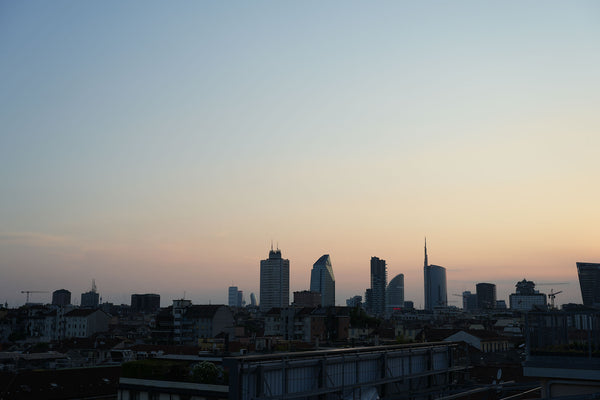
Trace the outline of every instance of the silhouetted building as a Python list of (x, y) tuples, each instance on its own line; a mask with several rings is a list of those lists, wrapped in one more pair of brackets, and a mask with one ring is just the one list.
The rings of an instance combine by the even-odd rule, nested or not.
[(81, 301), (80, 306), (83, 308), (97, 308), (99, 305), (99, 296), (95, 282), (95, 280), (92, 280), (92, 286), (91, 291), (87, 292), (81, 294)]
[(367, 310), (374, 315), (383, 315), (385, 311), (385, 303), (386, 297), (385, 293), (387, 284), (387, 274), (386, 261), (377, 257), (371, 257), (371, 275), (370, 273), (371, 280), (371, 287), (366, 296), (367, 298)]
[(152, 313), (157, 311), (160, 307), (160, 294), (131, 294), (131, 309), (133, 312)]
[(362, 304), (362, 296), (356, 295), (346, 300), (346, 303), (347, 307), (352, 307), (361, 306)]
[(432, 310), (436, 307), (447, 307), (447, 291), (446, 268), (436, 265), (429, 265), (428, 260), (426, 242), (425, 243), (424, 270), (424, 294), (425, 310)]
[(472, 293), (469, 291), (465, 291), (462, 293), (463, 301), (463, 310), (468, 311), (476, 310), (477, 308), (477, 295)]
[(509, 295), (509, 301), (510, 309), (520, 311), (527, 311), (531, 310), (535, 307), (546, 307), (546, 295), (535, 290), (535, 283), (524, 279), (517, 283), (515, 293)]
[(585, 306), (592, 307), (600, 307), (600, 263), (576, 262), (577, 268), (582, 297), (583, 303)]
[(476, 286), (477, 299), (478, 309), (496, 309), (496, 285), (491, 283), (478, 283)]
[(386, 290), (386, 305), (388, 312), (392, 312), (396, 309), (402, 309), (404, 306), (404, 274), (397, 274), (394, 278), (390, 280)]
[(81, 307), (86, 308), (97, 308), (99, 305), (99, 294), (96, 292), (90, 291), (81, 294)]
[(238, 290), (238, 286), (230, 286), (228, 289), (228, 305), (231, 307), (242, 307), (243, 299), (243, 292)]
[(70, 305), (71, 303), (71, 292), (65, 289), (60, 289), (55, 291), (54, 291), (52, 295), (52, 305), (63, 306)]
[(256, 307), (257, 305), (256, 295), (252, 292), (250, 296), (250, 304), (252, 307)]
[(310, 291), (321, 293), (321, 305), (324, 307), (335, 306), (335, 280), (331, 262), (330, 256), (327, 254), (320, 257), (314, 264), (311, 273)]
[(275, 250), (271, 249), (269, 253), (269, 258), (260, 262), (260, 309), (263, 313), (274, 307), (279, 307), (281, 308), (289, 306), (289, 260), (283, 258), (279, 249)]
[(297, 291), (293, 293), (293, 302), (294, 306), (301, 307), (308, 307), (312, 308), (321, 306), (322, 302), (322, 297), (321, 293), (317, 292), (304, 290), (305, 291)]

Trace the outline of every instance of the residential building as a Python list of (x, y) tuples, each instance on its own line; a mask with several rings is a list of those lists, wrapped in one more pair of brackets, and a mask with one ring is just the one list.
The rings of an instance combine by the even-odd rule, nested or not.
[(496, 309), (496, 285), (491, 283), (478, 283), (476, 286), (477, 299), (478, 309)]
[(382, 315), (385, 313), (386, 295), (385, 293), (387, 284), (387, 272), (386, 261), (377, 257), (371, 257), (370, 270), (371, 286), (370, 291), (367, 289), (367, 310), (374, 315)]
[(599, 308), (600, 306), (600, 289), (600, 263), (576, 262), (577, 268), (582, 297), (583, 303), (585, 306)]
[(447, 292), (446, 269), (443, 267), (436, 265), (429, 265), (428, 262), (427, 247), (425, 242), (424, 273), (424, 300), (426, 310), (432, 310), (436, 307), (446, 307), (448, 303), (447, 300)]
[(335, 306), (335, 279), (329, 254), (325, 254), (318, 259), (314, 264), (311, 273), (310, 291), (321, 293), (321, 306), (326, 307), (331, 306)]
[(305, 291), (297, 291), (293, 293), (293, 305), (297, 307), (317, 307), (322, 305), (321, 297), (321, 293), (317, 292), (304, 290)]
[(540, 380), (541, 391), (540, 398), (549, 398), (589, 399), (596, 398), (600, 390), (600, 353), (596, 350), (600, 348), (600, 313), (596, 310), (583, 306), (568, 306), (569, 311), (531, 311), (526, 314), (526, 358), (523, 364), (523, 376)]
[(72, 304), (71, 303), (71, 292), (65, 289), (61, 289), (54, 291), (52, 295), (52, 305), (60, 306), (64, 306)]
[(89, 337), (96, 333), (104, 332), (108, 332), (108, 325), (111, 317), (103, 311), (98, 309), (84, 309), (82, 308), (73, 310), (65, 314), (65, 337), (69, 338), (72, 337), (82, 338)]
[(283, 258), (280, 250), (271, 248), (268, 259), (261, 260), (260, 265), (260, 311), (265, 312), (274, 307), (285, 307), (289, 306), (289, 260)]

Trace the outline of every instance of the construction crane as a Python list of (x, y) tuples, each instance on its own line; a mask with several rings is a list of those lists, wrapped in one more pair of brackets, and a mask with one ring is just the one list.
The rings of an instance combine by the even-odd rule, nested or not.
[(554, 303), (555, 303), (555, 299), (556, 295), (563, 292), (564, 291), (553, 292), (553, 290), (552, 288), (549, 294), (548, 295), (549, 300), (550, 298), (551, 305), (551, 309), (553, 309), (555, 308)]
[(21, 294), (26, 293), (26, 303), (29, 303), (30, 298), (30, 294), (35, 293), (50, 293), (47, 291), (38, 291), (24, 290), (20, 292), (23, 293)]

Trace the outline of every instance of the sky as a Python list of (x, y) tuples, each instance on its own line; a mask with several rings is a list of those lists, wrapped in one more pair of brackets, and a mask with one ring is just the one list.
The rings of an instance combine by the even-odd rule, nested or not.
[[(272, 240), (290, 262), (290, 291), (309, 289), (311, 265), (323, 254), (330, 254), (336, 279), (336, 304), (363, 293), (369, 285), (369, 263), (372, 255), (388, 260), (388, 281), (398, 273), (405, 274), (405, 298), (423, 307), (423, 243), (426, 236), (430, 263), (447, 267), (449, 305), (461, 305), (457, 295), (481, 282), (497, 283), (498, 298), (506, 300), (519, 279), (534, 280), (543, 292), (563, 290), (556, 303), (581, 302), (575, 262), (599, 262), (600, 143), (600, 3), (593, 1), (453, 1), (328, 1), (279, 2), (147, 1), (0, 1), (0, 302), (17, 307), (25, 302), (24, 290), (52, 291), (62, 288), (70, 290), (77, 305), (94, 280), (104, 301), (129, 304), (131, 293), (160, 293), (163, 307), (183, 296), (198, 304), (227, 302), (227, 286), (237, 285), (248, 301), (251, 292), (259, 294), (259, 261), (267, 257)], [(50, 293), (35, 293), (30, 301), (50, 302)]]

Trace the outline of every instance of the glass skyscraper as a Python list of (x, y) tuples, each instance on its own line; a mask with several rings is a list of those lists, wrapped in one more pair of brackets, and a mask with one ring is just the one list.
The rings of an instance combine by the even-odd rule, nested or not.
[(447, 292), (446, 269), (443, 267), (435, 265), (429, 265), (428, 262), (426, 242), (425, 243), (424, 274), (424, 301), (426, 310), (432, 310), (436, 307), (447, 307)]
[(397, 274), (394, 278), (390, 280), (389, 284), (386, 290), (386, 306), (389, 312), (391, 312), (395, 309), (399, 309), (404, 307), (404, 274)]
[(326, 307), (331, 306), (335, 306), (335, 280), (331, 262), (330, 256), (327, 254), (320, 257), (314, 264), (311, 273), (310, 292), (317, 292), (321, 294), (321, 306)]
[(600, 263), (576, 262), (577, 268), (582, 297), (583, 303), (585, 306), (594, 307), (600, 307)]

